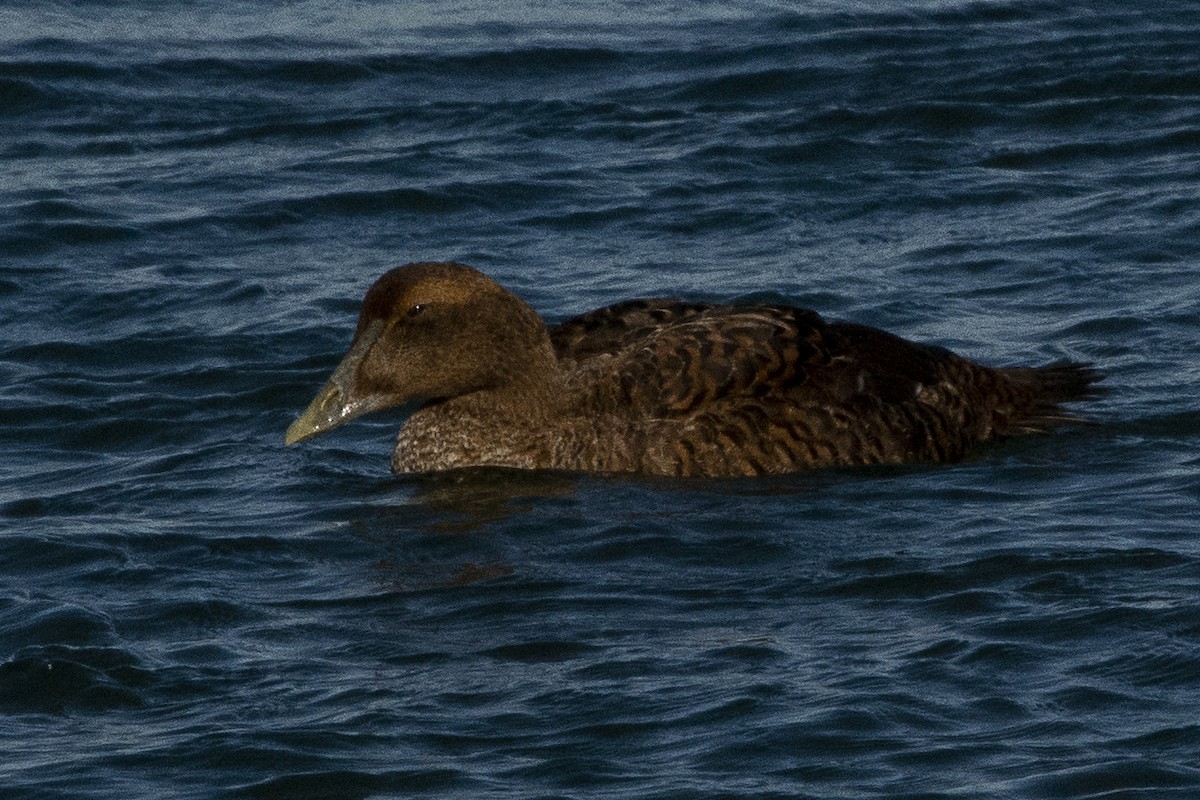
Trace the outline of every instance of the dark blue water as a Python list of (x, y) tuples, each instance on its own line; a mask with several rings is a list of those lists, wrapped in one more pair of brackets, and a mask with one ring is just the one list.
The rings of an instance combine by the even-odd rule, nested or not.
[[(1057, 2), (563, 3), (202, 3), (48, 2), (0, 10), (0, 794), (6, 798), (1200, 798), (1200, 19), (1194, 3)], [(1096, 424), (990, 449), (962, 466), (826, 472), (765, 481), (696, 482), (480, 473), (426, 481), (392, 478), (387, 463), (399, 416), (363, 420), (303, 447), (284, 449), (281, 435), (343, 353), (363, 290), (390, 265), (449, 257), (480, 266), (554, 320), (632, 295), (779, 299), (951, 347), (991, 364), (1094, 360), (1112, 391), (1087, 409)]]

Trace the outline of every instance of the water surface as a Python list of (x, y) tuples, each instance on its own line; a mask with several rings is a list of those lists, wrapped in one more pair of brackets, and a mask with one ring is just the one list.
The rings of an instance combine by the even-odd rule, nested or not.
[[(55, 3), (0, 12), (0, 594), (0, 786), (9, 798), (766, 797), (1185, 798), (1200, 793), (1200, 548), (1197, 544), (1200, 263), (1200, 28), (1190, 4), (991, 2), (592, 4), (255, 4), (213, 0), (181, 7)], [(298, 448), (282, 448), (282, 434), (345, 350), (363, 290), (389, 266), (446, 257), (478, 265), (554, 320), (632, 295), (788, 301), (1003, 364), (1087, 359), (1108, 375), (1109, 395), (1086, 408), (1097, 424), (987, 450), (962, 466), (824, 472), (763, 481), (669, 481), (483, 472), (426, 480), (392, 478), (387, 462), (399, 415), (362, 421)]]

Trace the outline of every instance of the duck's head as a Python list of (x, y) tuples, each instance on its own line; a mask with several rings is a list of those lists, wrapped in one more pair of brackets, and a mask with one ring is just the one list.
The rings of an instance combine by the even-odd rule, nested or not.
[(309, 407), (287, 430), (284, 443), (291, 445), (328, 431), (365, 414), (410, 403), (430, 402), (527, 383), (536, 372), (552, 368), (553, 354), (543, 322), (528, 305), (475, 269), (462, 264), (423, 262), (394, 268), (378, 279), (366, 293), (350, 349)]

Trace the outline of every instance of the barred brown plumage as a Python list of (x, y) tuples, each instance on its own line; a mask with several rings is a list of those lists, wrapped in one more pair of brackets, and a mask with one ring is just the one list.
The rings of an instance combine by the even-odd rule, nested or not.
[(937, 347), (918, 344), (865, 325), (825, 321), (813, 311), (783, 305), (686, 303), (667, 299), (631, 300), (589, 312), (549, 329), (528, 305), (473, 268), (461, 264), (421, 262), (390, 270), (368, 290), (351, 348), (323, 390), (286, 434), (288, 444), (314, 436), (364, 414), (394, 406), (416, 405), (399, 434), (392, 466), (399, 473), (482, 466), (715, 477), (770, 474), (833, 466), (959, 461), (980, 444), (1014, 435), (1041, 432), (1075, 419), (1060, 404), (1094, 396), (1101, 376), (1087, 364), (1061, 363), (1044, 367), (989, 368)]

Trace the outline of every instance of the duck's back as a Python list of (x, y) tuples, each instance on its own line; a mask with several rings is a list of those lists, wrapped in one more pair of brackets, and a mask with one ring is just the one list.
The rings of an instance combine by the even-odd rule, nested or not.
[(1087, 396), (1097, 375), (1082, 365), (1062, 364), (1041, 368), (990, 369), (943, 349), (917, 344), (868, 326), (826, 322), (814, 312), (786, 306), (686, 304), (667, 300), (633, 300), (570, 319), (550, 331), (557, 356), (569, 370), (586, 377), (586, 413), (594, 416), (597, 441), (578, 444), (563, 459), (579, 458), (578, 468), (690, 475), (756, 475), (827, 466), (959, 460), (981, 442), (1036, 430), (1065, 419), (1058, 404)]

